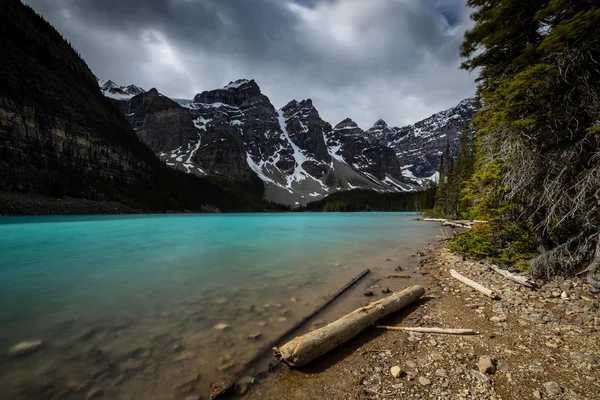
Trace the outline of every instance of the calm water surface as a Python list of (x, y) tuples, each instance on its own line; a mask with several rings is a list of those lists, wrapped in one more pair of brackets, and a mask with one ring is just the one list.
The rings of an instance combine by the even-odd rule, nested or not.
[[(38, 398), (66, 390), (65, 398), (80, 398), (99, 386), (109, 398), (183, 398), (190, 393), (204, 394), (210, 380), (226, 374), (250, 358), (260, 346), (281, 333), (364, 268), (371, 268), (376, 273), (388, 273), (399, 263), (408, 262), (410, 254), (420, 249), (439, 232), (439, 226), (415, 221), (413, 214), (405, 213), (291, 214), (0, 217), (0, 346), (4, 349), (23, 340), (42, 339), (46, 346), (30, 356), (16, 359), (3, 356), (0, 360), (0, 384), (7, 388), (8, 398)], [(364, 300), (358, 287), (355, 293), (321, 318), (334, 319)], [(213, 327), (220, 322), (232, 326), (222, 332)], [(202, 374), (202, 382), (190, 381), (189, 375)], [(262, 334), (258, 340), (249, 340), (248, 334)], [(221, 372), (217, 368), (233, 365)]]

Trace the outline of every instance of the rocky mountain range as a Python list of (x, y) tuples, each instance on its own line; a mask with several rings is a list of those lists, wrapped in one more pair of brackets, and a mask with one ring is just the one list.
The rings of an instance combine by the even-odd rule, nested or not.
[(334, 126), (323, 120), (310, 99), (299, 101), (293, 100), (280, 109), (276, 109), (254, 80), (241, 79), (230, 83), (222, 88), (199, 93), (191, 100), (167, 98), (155, 89), (147, 91), (134, 85), (120, 86), (111, 81), (99, 81), (101, 92), (115, 104), (130, 123), (140, 139), (148, 145), (170, 167), (201, 176), (213, 174), (225, 175), (239, 182), (256, 185), (257, 176), (264, 183), (266, 200), (294, 206), (304, 204), (338, 191), (361, 188), (384, 192), (406, 192), (422, 190), (429, 181), (437, 179), (440, 157), (446, 147), (455, 155), (458, 150), (458, 133), (469, 124), (475, 110), (474, 100), (467, 99), (450, 109), (436, 114), (413, 125), (400, 128), (390, 127), (381, 119), (365, 132), (348, 117)]

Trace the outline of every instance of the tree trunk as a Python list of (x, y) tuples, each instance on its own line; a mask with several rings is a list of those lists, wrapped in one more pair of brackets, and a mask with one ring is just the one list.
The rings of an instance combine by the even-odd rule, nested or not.
[(378, 320), (399, 310), (413, 302), (424, 295), (425, 291), (423, 287), (416, 285), (402, 291), (358, 309), (331, 323), (324, 327), (295, 338), (282, 346), (273, 348), (275, 358), (279, 361), (293, 367), (300, 367), (321, 356), (359, 334), (363, 330), (372, 325)]

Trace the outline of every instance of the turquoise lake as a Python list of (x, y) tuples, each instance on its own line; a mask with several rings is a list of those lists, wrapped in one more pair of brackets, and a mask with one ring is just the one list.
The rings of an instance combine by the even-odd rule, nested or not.
[[(128, 363), (138, 363), (138, 372), (107, 390), (116, 398), (164, 398), (165, 391), (172, 392), (173, 383), (192, 368), (209, 379), (225, 374), (217, 368), (230, 364), (239, 365), (252, 356), (260, 346), (284, 331), (366, 267), (376, 276), (391, 272), (396, 265), (410, 263), (410, 256), (433, 240), (439, 231), (439, 225), (415, 221), (412, 213), (284, 213), (268, 214), (0, 217), (0, 347), (7, 348), (23, 340), (43, 340), (44, 348), (28, 357), (16, 360), (0, 359), (0, 374), (4, 374), (15, 397), (27, 383), (19, 368), (27, 369), (27, 375), (58, 373), (91, 384), (97, 379), (120, 380)], [(369, 284), (368, 279), (321, 317), (326, 322), (363, 303), (362, 288)], [(118, 369), (95, 376), (96, 363), (80, 355), (98, 349)], [(230, 326), (224, 332), (214, 328), (220, 322)], [(260, 340), (250, 341), (248, 335), (261, 333)]]

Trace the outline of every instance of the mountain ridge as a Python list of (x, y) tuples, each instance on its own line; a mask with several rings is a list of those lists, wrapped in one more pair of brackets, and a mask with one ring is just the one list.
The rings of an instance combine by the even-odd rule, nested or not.
[[(292, 100), (277, 110), (253, 79), (239, 79), (219, 88), (200, 92), (192, 99), (173, 99), (171, 104), (179, 106), (179, 114), (187, 113), (188, 124), (163, 125), (162, 135), (181, 137), (181, 131), (191, 132), (192, 123), (198, 133), (198, 140), (188, 135), (188, 140), (179, 140), (169, 148), (152, 146), (153, 141), (143, 137), (146, 131), (155, 129), (156, 123), (147, 118), (142, 118), (122, 103), (137, 102), (136, 97), (147, 96), (141, 93), (128, 99), (111, 96), (112, 101), (116, 103), (140, 135), (169, 166), (202, 176), (214, 172), (243, 181), (250, 179), (249, 171), (254, 172), (264, 182), (266, 199), (297, 206), (338, 191), (359, 188), (385, 192), (403, 192), (423, 190), (428, 182), (435, 180), (439, 164), (440, 138), (444, 133), (454, 145), (461, 129), (470, 123), (474, 106), (473, 100), (465, 100), (455, 107), (429, 116), (439, 123), (439, 115), (453, 113), (455, 108), (467, 105), (471, 108), (460, 115), (455, 124), (440, 124), (438, 131), (424, 135), (415, 135), (420, 124), (427, 119), (406, 127), (390, 127), (380, 118), (369, 130), (362, 130), (349, 116), (334, 126), (322, 119), (311, 99)], [(429, 153), (417, 154), (414, 143), (407, 150), (402, 138), (411, 136)], [(433, 137), (434, 144), (421, 143)], [(144, 114), (152, 114), (152, 110), (143, 110)], [(122, 89), (128, 87), (115, 85)]]

